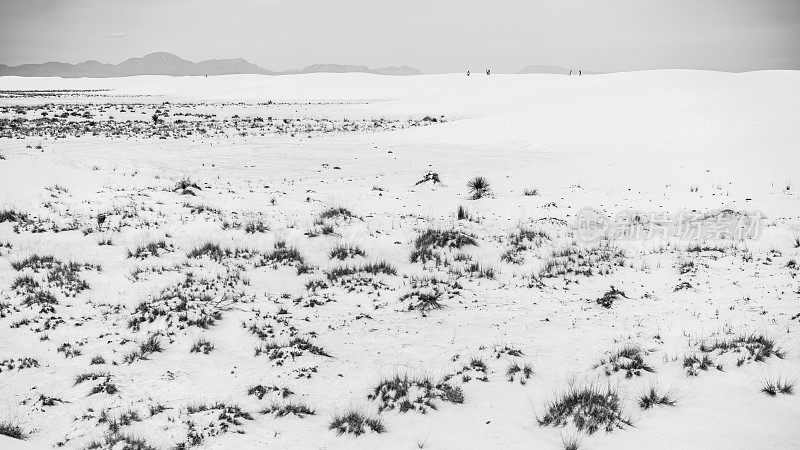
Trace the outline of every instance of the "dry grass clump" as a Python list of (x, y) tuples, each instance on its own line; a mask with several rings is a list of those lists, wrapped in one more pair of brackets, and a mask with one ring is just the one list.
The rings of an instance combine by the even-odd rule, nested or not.
[(604, 293), (602, 297), (596, 299), (596, 303), (601, 306), (605, 308), (610, 308), (617, 299), (623, 298), (627, 298), (624, 292), (617, 289), (612, 285), (609, 290)]
[(509, 247), (501, 256), (501, 260), (513, 264), (523, 264), (522, 252), (532, 249), (538, 248), (546, 242), (551, 240), (550, 236), (545, 232), (541, 230), (527, 228), (521, 227), (509, 237)]
[(244, 226), (244, 231), (249, 234), (264, 233), (270, 230), (269, 225), (265, 222), (261, 220), (252, 220), (247, 222)]
[(520, 384), (526, 384), (528, 379), (533, 375), (533, 367), (529, 364), (524, 364), (524, 366), (520, 366), (518, 362), (511, 362), (506, 371), (506, 376), (509, 382), (513, 382), (517, 376), (518, 377)]
[(367, 273), (373, 275), (381, 274), (390, 275), (396, 275), (397, 271), (396, 268), (386, 261), (379, 261), (356, 265), (347, 265), (334, 268), (326, 272), (326, 276), (329, 281), (336, 281), (356, 274)]
[(465, 246), (473, 245), (477, 245), (475, 238), (459, 230), (442, 230), (430, 228), (420, 233), (414, 242), (414, 249), (410, 256), (410, 262), (426, 262), (437, 257), (433, 252), (438, 249), (459, 249)]
[(4, 209), (0, 211), (0, 223), (9, 222), (25, 222), (28, 218), (28, 214), (12, 209)]
[(208, 354), (214, 350), (214, 344), (209, 341), (205, 338), (201, 337), (194, 341), (193, 345), (190, 349), (190, 353), (199, 353)]
[(623, 267), (625, 260), (625, 252), (621, 249), (607, 242), (589, 247), (581, 247), (575, 244), (558, 251), (554, 251), (539, 272), (539, 278), (557, 278), (567, 276), (582, 276), (605, 275), (610, 274), (614, 267)]
[(359, 256), (366, 256), (365, 251), (356, 245), (349, 244), (344, 244), (340, 243), (333, 247), (329, 253), (330, 259), (334, 259), (343, 260), (354, 257)]
[(298, 402), (289, 402), (281, 404), (275, 403), (261, 410), (261, 414), (273, 414), (277, 417), (284, 417), (291, 414), (301, 418), (303, 418), (307, 415), (314, 415), (315, 413), (314, 409), (310, 408), (306, 404)]
[(181, 195), (188, 195), (195, 196), (197, 195), (196, 191), (201, 191), (202, 189), (197, 183), (193, 181), (188, 177), (184, 177), (176, 182), (175, 186), (173, 187), (172, 191), (177, 193)]
[(152, 334), (147, 337), (139, 346), (139, 348), (130, 352), (124, 356), (124, 362), (129, 364), (139, 360), (146, 360), (151, 354), (163, 352), (164, 349), (160, 338), (158, 335)]
[(656, 391), (655, 387), (651, 387), (648, 392), (639, 396), (638, 403), (642, 410), (646, 410), (658, 405), (671, 406), (676, 406), (676, 401), (672, 399), (668, 393), (662, 395)]
[(610, 387), (603, 389), (592, 386), (581, 387), (571, 386), (564, 392), (559, 394), (556, 399), (547, 404), (545, 412), (537, 422), (542, 426), (552, 426), (557, 427), (564, 426), (571, 422), (578, 430), (591, 434), (601, 429), (610, 432), (617, 428), (622, 428), (626, 425), (632, 425), (631, 420), (624, 416), (618, 393)]
[(127, 249), (127, 258), (144, 259), (148, 257), (159, 257), (164, 253), (173, 251), (173, 247), (172, 244), (168, 244), (165, 240), (156, 240), (132, 249)]
[(295, 265), (300, 269), (300, 267), (307, 267), (305, 259), (297, 248), (293, 246), (288, 246), (285, 241), (280, 240), (275, 242), (272, 250), (264, 254), (262, 260), (257, 265), (261, 266), (270, 264)]
[(440, 177), (439, 177), (438, 173), (433, 172), (429, 171), (424, 174), (422, 179), (416, 182), (414, 186), (419, 185), (430, 181), (431, 182), (435, 185), (441, 183)]
[[(692, 355), (684, 357), (683, 366), (688, 376), (697, 376), (700, 371), (708, 371), (710, 367), (714, 367), (714, 362), (708, 355), (704, 354), (701, 358), (697, 355)], [(722, 366), (717, 366), (718, 370), (721, 370)]]
[(747, 362), (762, 362), (773, 355), (781, 359), (785, 357), (785, 352), (777, 347), (774, 340), (769, 338), (762, 334), (740, 334), (728, 339), (720, 339), (708, 342), (705, 342), (700, 345), (700, 351), (706, 353), (717, 352), (720, 354), (731, 352), (742, 355), (737, 362), (737, 366), (740, 366)]
[(645, 362), (643, 352), (638, 346), (632, 345), (626, 345), (615, 351), (607, 358), (602, 359), (595, 367), (602, 367), (607, 375), (621, 371), (625, 373), (625, 378), (630, 378), (634, 376), (641, 376), (642, 372), (656, 372), (653, 368)]
[(359, 411), (350, 409), (343, 413), (335, 415), (333, 419), (329, 425), (329, 429), (336, 431), (338, 435), (347, 434), (352, 434), (356, 436), (360, 436), (368, 431), (372, 431), (379, 434), (385, 432), (386, 428), (380, 418), (369, 416)]
[(378, 411), (382, 412), (388, 410), (397, 410), (402, 413), (413, 411), (424, 413), (429, 409), (437, 410), (436, 400), (459, 404), (464, 402), (464, 394), (460, 387), (451, 385), (445, 382), (436, 383), (428, 377), (413, 377), (396, 375), (381, 381), (374, 389), (372, 393), (368, 395), (368, 399), (379, 402)]
[(338, 206), (340, 207), (331, 207), (324, 210), (318, 215), (319, 220), (334, 219), (348, 219), (357, 217), (348, 209), (344, 207)]
[(0, 435), (20, 440), (24, 440), (26, 434), (20, 426), (12, 422), (8, 421), (0, 421)]
[(472, 218), (469, 212), (466, 207), (465, 207), (461, 205), (457, 208), (457, 220), (461, 221), (462, 220), (472, 220)]
[(764, 381), (764, 385), (761, 391), (766, 394), (773, 397), (777, 395), (777, 394), (792, 395), (794, 392), (795, 381), (790, 381), (786, 379), (776, 378), (772, 379), (768, 379)]
[(247, 395), (255, 396), (261, 401), (268, 393), (276, 393), (280, 395), (280, 396), (285, 399), (295, 394), (289, 389), (285, 387), (279, 387), (275, 385), (267, 386), (259, 384), (249, 387), (247, 391)]

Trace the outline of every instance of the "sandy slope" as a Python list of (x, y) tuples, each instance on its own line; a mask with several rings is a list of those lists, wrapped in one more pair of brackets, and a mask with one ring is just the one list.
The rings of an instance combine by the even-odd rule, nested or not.
[[(0, 251), (0, 299), (17, 306), (22, 298), (9, 287), (18, 274), (9, 264), (34, 252), (103, 266), (101, 272), (82, 271), (91, 288), (61, 302), (57, 311), (67, 323), (45, 333), (10, 325), (23, 317), (41, 317), (35, 308), (22, 307), (0, 321), (0, 358), (37, 357), (41, 367), (0, 372), (0, 421), (11, 418), (31, 433), (30, 442), (82, 447), (108, 430), (96, 417), (105, 408), (112, 417), (132, 407), (146, 419), (123, 429), (160, 448), (186, 439), (185, 405), (218, 401), (239, 405), (255, 416), (233, 429), (245, 432), (206, 437), (202, 445), (211, 448), (264, 445), (286, 448), (414, 448), (561, 447), (562, 436), (581, 435), (581, 448), (792, 448), (800, 439), (798, 394), (769, 397), (760, 391), (764, 378), (800, 376), (798, 269), (786, 266), (800, 255), (792, 240), (800, 234), (798, 187), (800, 72), (762, 72), (736, 74), (690, 71), (658, 71), (583, 77), (521, 75), (384, 77), (367, 75), (237, 76), (182, 78), (142, 77), (103, 80), (0, 78), (0, 89), (110, 89), (106, 101), (237, 102), (292, 101), (285, 113), (303, 117), (398, 118), (444, 115), (448, 122), (392, 132), (174, 140), (85, 138), (0, 140), (0, 209), (11, 207), (56, 220), (79, 219), (78, 231), (14, 234), (12, 223), (0, 223), (0, 245), (7, 240), (13, 248)], [(188, 262), (195, 271), (219, 270), (219, 263), (188, 259), (185, 254), (207, 240), (267, 252), (280, 238), (297, 247), (316, 271), (301, 276), (288, 266), (245, 268), (249, 284), (236, 287), (254, 300), (228, 309), (214, 327), (176, 331), (164, 340), (164, 351), (130, 364), (121, 361), (150, 332), (169, 331), (160, 321), (138, 332), (126, 326), (134, 307), (182, 278), (173, 271), (134, 282), (126, 277), (134, 267)], [(572, 245), (575, 216), (585, 206), (612, 213), (631, 208), (646, 212), (762, 211), (767, 218), (759, 239), (713, 241), (723, 251), (687, 252), (688, 240), (615, 241), (627, 253), (624, 266), (607, 275), (544, 280), (544, 286), (531, 287), (529, 274), (539, 272), (552, 251)], [(399, 372), (439, 377), (459, 370), (474, 357), (486, 361), (489, 382), (452, 380), (464, 390), (465, 404), (439, 403), (437, 411), (382, 414), (387, 433), (338, 436), (327, 428), (334, 414), (352, 405), (374, 413), (377, 404), (366, 397), (381, 378)], [(497, 269), (496, 279), (461, 277), (462, 294), (444, 301), (445, 308), (423, 316), (398, 299), (411, 289), (411, 275), (433, 274), (448, 278), (447, 269), (408, 261), (415, 236), (429, 226), (460, 229), (475, 236), (479, 245), (464, 248), (473, 260)], [(536, 424), (546, 405), (571, 382), (615, 386), (633, 426), (591, 434)], [(303, 285), (342, 263), (329, 260), (327, 251), (339, 241), (361, 245), (370, 261), (382, 259), (396, 266), (399, 276), (375, 276), (386, 284), (357, 293), (334, 285), (324, 292), (336, 301), (311, 308), (291, 300), (311, 296)], [(333, 356), (303, 355), (280, 366), (252, 352), (259, 340), (241, 327), (255, 308), (273, 314), (281, 307), (288, 310), (289, 323)], [(739, 334), (761, 333), (774, 339), (787, 355), (736, 366), (736, 354), (712, 355), (723, 367), (688, 376), (681, 362), (706, 340)], [(286, 385), (317, 412), (302, 419), (256, 414), (271, 402), (245, 394), (256, 383)], [(592, 367), (626, 342), (641, 346), (654, 372), (628, 378)], [(554, 239), (524, 253), (521, 265), (500, 260), (512, 234), (520, 225), (543, 228)], [(132, 203), (144, 208), (133, 224), (114, 232), (81, 233), (96, 224), (96, 214)], [(320, 211), (342, 204), (361, 218), (336, 221), (337, 236), (306, 237)], [(113, 373), (119, 393), (88, 395), (89, 385), (72, 386), (76, 374), (97, 369)], [(126, 259), (125, 250), (166, 235), (175, 250), (158, 258)], [(640, 410), (636, 397), (652, 385), (671, 392), (677, 406)], [(262, 218), (272, 230), (255, 234), (221, 227), (222, 220)], [(476, 174), (489, 178), (493, 196), (471, 201), (465, 183)], [(514, 361), (531, 363), (535, 372), (525, 385), (506, 380), (506, 367)], [(170, 191), (177, 179), (188, 175), (204, 188), (193, 197)], [(613, 284), (628, 295), (606, 310), (594, 302)], [(216, 345), (209, 355), (188, 353), (194, 339), (203, 334)], [(63, 342), (82, 342), (82, 355), (67, 359), (55, 350)], [(415, 184), (427, 170), (439, 173), (443, 185)], [(517, 347), (524, 356), (494, 356), (493, 345)], [(184, 203), (215, 207), (221, 214), (191, 214)], [(464, 204), (479, 221), (456, 221), (456, 206)], [(67, 402), (47, 408), (35, 403), (41, 393)], [(0, 99), (0, 105), (44, 103), (54, 99)], [(174, 408), (151, 418), (145, 411), (156, 402)], [(317, 367), (311, 378), (297, 379), (295, 369)], [(698, 269), (682, 275), (677, 268), (690, 259)], [(107, 365), (89, 366), (94, 355), (104, 355)], [(544, 218), (561, 218), (567, 225), (541, 224)], [(69, 189), (65, 194), (45, 190), (54, 183)], [(97, 246), (98, 238), (112, 235), (112, 246)], [(67, 102), (94, 103), (99, 99), (72, 97)], [(691, 282), (693, 289), (673, 291), (681, 281)], [(538, 196), (523, 196), (523, 190), (536, 187)], [(43, 140), (43, 151), (25, 147)], [(303, 105), (307, 101), (348, 103)]]

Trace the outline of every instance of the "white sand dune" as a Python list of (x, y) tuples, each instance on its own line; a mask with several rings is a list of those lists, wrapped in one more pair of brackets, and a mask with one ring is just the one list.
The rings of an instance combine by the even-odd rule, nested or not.
[[(26, 136), (22, 139), (0, 138), (0, 210), (16, 209), (48, 223), (77, 222), (75, 231), (37, 233), (11, 222), (0, 223), (0, 300), (12, 308), (0, 322), (0, 359), (36, 357), (40, 367), (0, 371), (0, 423), (11, 419), (29, 433), (29, 443), (82, 448), (111, 434), (99, 411), (115, 417), (132, 408), (142, 419), (121, 427), (121, 433), (142, 438), (157, 449), (187, 441), (189, 419), (204, 432), (200, 448), (415, 448), (560, 448), (564, 437), (580, 436), (581, 448), (794, 448), (800, 440), (799, 394), (770, 396), (761, 392), (764, 379), (800, 377), (800, 313), (796, 237), (800, 237), (800, 114), (800, 71), (770, 71), (739, 74), (672, 70), (571, 77), (555, 75), (433, 75), (398, 77), (356, 74), (78, 79), (0, 77), (0, 90), (107, 90), (87, 96), (0, 98), (0, 106), (70, 104), (93, 111), (94, 120), (137, 118), (147, 122), (154, 110), (136, 104), (134, 112), (100, 111), (99, 103), (172, 103), (170, 111), (211, 111), (221, 116), (407, 120), (428, 116), (445, 121), (390, 131), (215, 136), (178, 139)], [(652, 213), (732, 211), (765, 215), (758, 237), (699, 242), (718, 250), (688, 251), (689, 239), (616, 240), (626, 254), (622, 267), (588, 277), (555, 277), (538, 286), (530, 281), (557, 249), (592, 247), (577, 240), (574, 229), (577, 213), (588, 206), (610, 214), (629, 209)], [(253, 301), (236, 303), (213, 327), (177, 329), (157, 319), (137, 331), (127, 325), (137, 307), (192, 271), (208, 275), (228, 264), (185, 255), (205, 241), (268, 252), (280, 239), (297, 248), (315, 270), (299, 276), (293, 266), (235, 261), (249, 282), (235, 285)], [(328, 429), (332, 416), (352, 406), (377, 415), (377, 402), (366, 397), (383, 377), (399, 373), (427, 374), (436, 379), (462, 369), (473, 358), (484, 359), (488, 382), (452, 377), (466, 396), (463, 405), (439, 401), (436, 410), (380, 413), (387, 432), (340, 436)], [(47, 314), (21, 304), (24, 296), (10, 286), (22, 273), (9, 264), (34, 253), (102, 265), (102, 271), (81, 271), (91, 287), (74, 297), (60, 297), (56, 312), (66, 323), (41, 332)], [(538, 424), (547, 404), (572, 382), (615, 388), (631, 425), (594, 434)], [(444, 266), (409, 261), (416, 236), (427, 227), (458, 229), (476, 237), (477, 245), (462, 249), (474, 261), (497, 270), (495, 280), (454, 273), (466, 266), (448, 249)], [(358, 245), (368, 254), (352, 261), (385, 260), (397, 268), (397, 275), (376, 275), (369, 284), (351, 289), (334, 284), (314, 294), (304, 284), (345, 263), (328, 258), (329, 249), (341, 242)], [(756, 333), (771, 337), (786, 355), (736, 364), (743, 353), (706, 352), (722, 366), (688, 376), (683, 357), (702, 353), (700, 343)], [(252, 350), (262, 342), (241, 325), (254, 317), (253, 309), (267, 313), (281, 343), (296, 332), (325, 349), (332, 357), (304, 353), (279, 365)], [(460, 283), (460, 292), (426, 315), (407, 309), (413, 276), (433, 275)], [(256, 413), (271, 403), (274, 393), (259, 400), (246, 392), (254, 384), (286, 386), (317, 412), (304, 418)], [(607, 376), (595, 363), (626, 344), (639, 345), (653, 371), (626, 378), (620, 372)], [(240, 406), (254, 415), (217, 436), (202, 427), (219, 423), (218, 412), (190, 415), (185, 406), (219, 401)], [(542, 227), (553, 239), (523, 251), (519, 265), (501, 259), (518, 227)], [(332, 222), (336, 234), (308, 237), (319, 212), (344, 205), (359, 217)], [(89, 371), (112, 372), (118, 393), (88, 395), (91, 383), (74, 385), (75, 375)], [(162, 333), (164, 350), (128, 364), (122, 358), (151, 333)], [(641, 410), (636, 399), (651, 386), (670, 392), (677, 405)], [(163, 237), (174, 248), (159, 257), (127, 258), (125, 250)], [(471, 201), (465, 184), (477, 174), (490, 180), (493, 196)], [(511, 362), (530, 363), (535, 373), (524, 385), (505, 377)], [(271, 230), (253, 235), (222, 223), (263, 220)], [(606, 310), (595, 302), (613, 285), (627, 294)], [(175, 181), (188, 176), (202, 187), (194, 196), (173, 192)], [(133, 268), (179, 265), (178, 270), (128, 279)], [(215, 343), (209, 355), (188, 352), (200, 335)], [(97, 215), (105, 212), (118, 229), (97, 231)], [(415, 184), (428, 171), (437, 172), (443, 184)], [(494, 345), (518, 348), (523, 356), (495, 355)], [(56, 348), (70, 342), (83, 354), (68, 358)], [(476, 220), (456, 220), (457, 206), (465, 205)], [(61, 398), (66, 402), (44, 408), (39, 395)], [(157, 404), (172, 408), (151, 417), (147, 408)], [(324, 297), (332, 301), (306, 308), (307, 299)], [(96, 245), (101, 235), (113, 238), (113, 245)], [(686, 261), (695, 263), (691, 272), (679, 273)], [(191, 212), (194, 204), (218, 212)], [(107, 364), (89, 365), (100, 354)], [(16, 117), (12, 107), (0, 119)], [(681, 281), (693, 288), (675, 291)], [(26, 317), (30, 324), (10, 327)]]

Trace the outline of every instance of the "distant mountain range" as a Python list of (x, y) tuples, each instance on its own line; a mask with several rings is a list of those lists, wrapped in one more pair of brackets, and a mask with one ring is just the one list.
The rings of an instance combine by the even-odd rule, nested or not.
[[(122, 77), (143, 75), (194, 76), (212, 75), (249, 74), (280, 75), (322, 73), (369, 73), (383, 75), (406, 76), (423, 74), (420, 70), (407, 66), (396, 67), (392, 66), (373, 69), (362, 65), (316, 64), (300, 69), (277, 71), (266, 69), (241, 58), (231, 59), (214, 59), (201, 61), (197, 63), (183, 59), (171, 53), (157, 52), (138, 58), (130, 58), (118, 64), (102, 63), (92, 60), (76, 64), (57, 62), (49, 62), (41, 64), (26, 64), (15, 66), (0, 65), (0, 76), (45, 77), (77, 78), (84, 77), (99, 78)], [(520, 70), (518, 74), (569, 74), (571, 69), (557, 66), (529, 65)]]
[(130, 58), (118, 64), (107, 64), (92, 60), (77, 64), (57, 62), (49, 62), (41, 64), (27, 64), (16, 66), (0, 65), (0, 76), (47, 77), (77, 78), (82, 77), (102, 78), (146, 75), (190, 76), (240, 74), (257, 74), (274, 75), (320, 73), (346, 73), (357, 72), (387, 75), (420, 75), (422, 71), (406, 66), (371, 69), (365, 66), (329, 64), (316, 64), (300, 70), (274, 71), (266, 69), (240, 58), (206, 60), (195, 63), (166, 52), (155, 52), (140, 58)]

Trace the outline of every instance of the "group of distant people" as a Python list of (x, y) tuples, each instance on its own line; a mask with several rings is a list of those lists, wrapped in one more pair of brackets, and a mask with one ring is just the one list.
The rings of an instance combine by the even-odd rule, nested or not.
[[(579, 69), (570, 69), (569, 75), (577, 74), (579, 76), (581, 76), (583, 72)], [(491, 75), (491, 70), (486, 68), (485, 72), (486, 76)], [(467, 70), (466, 75), (470, 77), (471, 74), (470, 70)]]

